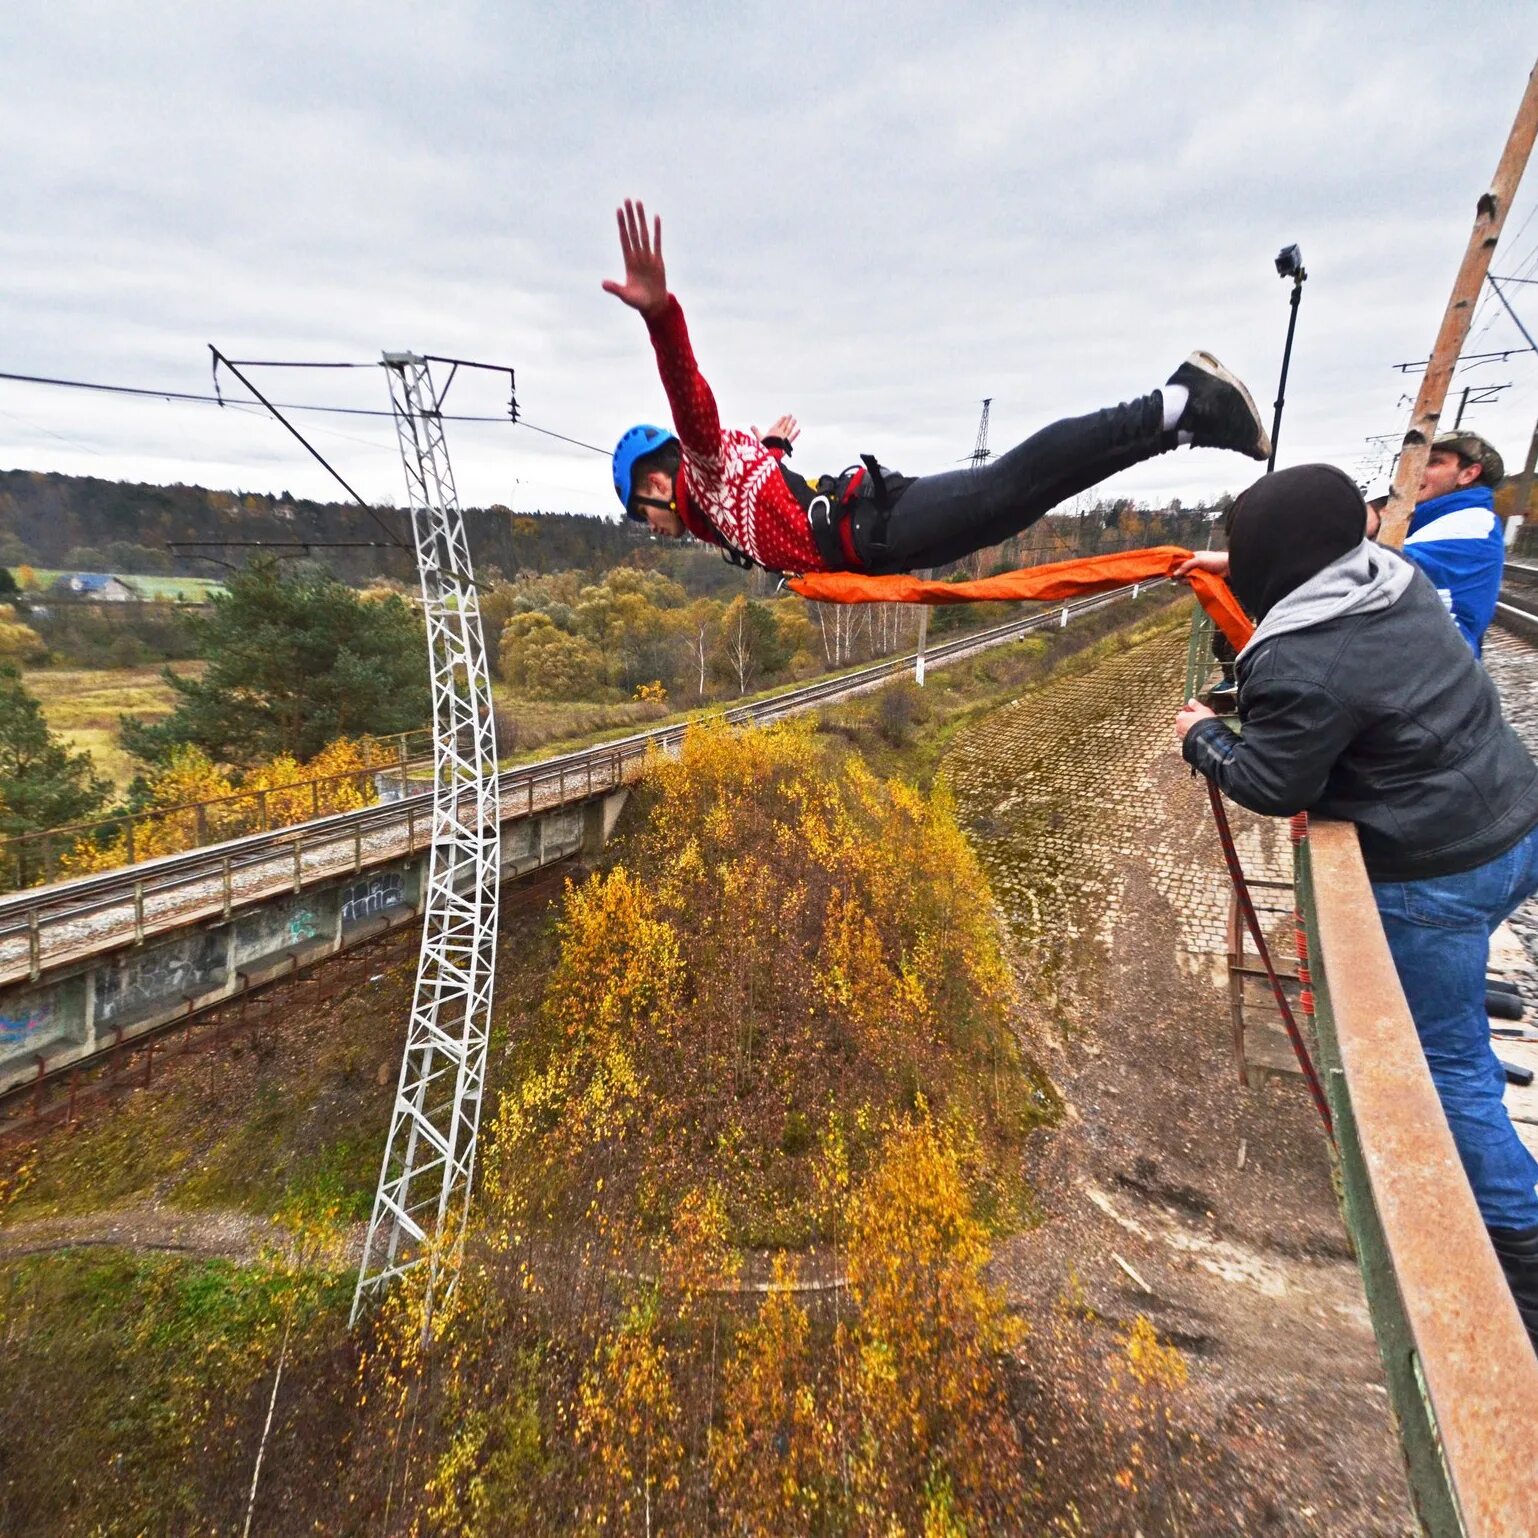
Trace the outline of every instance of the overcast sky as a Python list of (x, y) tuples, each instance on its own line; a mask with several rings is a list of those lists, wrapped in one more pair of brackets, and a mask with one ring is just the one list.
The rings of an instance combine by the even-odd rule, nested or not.
[[(527, 421), (608, 448), (631, 421), (667, 418), (642, 322), (598, 287), (620, 271), (612, 208), (629, 193), (663, 215), (669, 274), (726, 422), (746, 426), (792, 410), (804, 423), (799, 469), (837, 469), (867, 451), (910, 474), (945, 468), (971, 451), (981, 397), (991, 396), (996, 450), (1047, 422), (1155, 387), (1192, 347), (1207, 347), (1249, 380), (1269, 417), (1288, 312), (1273, 254), (1298, 241), (1308, 267), (1279, 462), (1327, 459), (1365, 475), (1368, 434), (1403, 433), (1415, 384), (1391, 365), (1425, 356), (1538, 46), (1532, 4), (1293, 6), (911, 4), (730, 6), (287, 0), (50, 2), (0, 10), (4, 284), (0, 284), (0, 370), (187, 391), (207, 389), (209, 341), (235, 357), (369, 360), (401, 347), (513, 364)], [(0, 381), (0, 465), (330, 497), (333, 483), (260, 413), (127, 400)], [(507, 425), (454, 425), (449, 439), (463, 501), (614, 514), (606, 459)], [(368, 499), (399, 502), (404, 487), (389, 421), (299, 415), (316, 445)], [(1471, 368), (1455, 382), (1513, 386), (1467, 416), (1519, 468), (1538, 407), (1538, 360), (1528, 354)], [(1249, 463), (1211, 450), (1169, 454), (1118, 478), (1119, 494), (1189, 500), (1248, 483)], [(374, 371), (260, 377), (279, 399), (385, 407), (385, 381)], [(1494, 271), (1538, 278), (1538, 168), (1519, 192)], [(1487, 298), (1468, 352), (1524, 345), (1515, 325)], [(499, 386), (463, 378), (450, 408), (496, 412)], [(1538, 332), (1538, 286), (1511, 291), (1529, 329)]]

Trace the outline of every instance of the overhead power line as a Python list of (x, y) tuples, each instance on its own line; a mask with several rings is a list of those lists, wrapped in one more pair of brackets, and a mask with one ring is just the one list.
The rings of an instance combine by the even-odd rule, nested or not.
[[(159, 400), (227, 406), (243, 403), (222, 400), (218, 395), (87, 381), (51, 376), (40, 376), (0, 370), (0, 381), (5, 381)], [(445, 414), (441, 420), (474, 423), (493, 423), (514, 426), (608, 457), (610, 450), (534, 424), (522, 419), (514, 423), (505, 415)], [(371, 418), (392, 418), (392, 413), (384, 410), (306, 403), (277, 402), (278, 409)], [(268, 366), (343, 367), (351, 368), (379, 366), (352, 364), (279, 365)]]
[(210, 344), (216, 379), (218, 366), (222, 362), (239, 381), (306, 450), (358, 504), (366, 510), (370, 518), (392, 544), (402, 549), (410, 549), (367, 502), (282, 414), (281, 410), (265, 397), (228, 358)]

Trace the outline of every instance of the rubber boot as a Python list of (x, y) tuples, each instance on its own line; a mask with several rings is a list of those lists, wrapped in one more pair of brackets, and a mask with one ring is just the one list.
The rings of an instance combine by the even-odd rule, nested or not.
[(1530, 1339), (1538, 1352), (1538, 1226), (1525, 1229), (1488, 1228), (1488, 1233)]

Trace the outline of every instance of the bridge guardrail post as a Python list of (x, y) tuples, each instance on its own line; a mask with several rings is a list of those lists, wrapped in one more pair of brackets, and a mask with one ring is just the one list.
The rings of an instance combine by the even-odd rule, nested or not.
[(134, 927), (134, 938), (136, 944), (142, 944), (145, 938), (144, 929), (144, 884), (142, 879), (136, 879), (133, 885)]

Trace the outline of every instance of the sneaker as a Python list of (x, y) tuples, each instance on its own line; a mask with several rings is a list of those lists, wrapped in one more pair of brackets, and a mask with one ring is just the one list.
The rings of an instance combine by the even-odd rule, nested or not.
[(1269, 459), (1272, 448), (1270, 438), (1248, 389), (1210, 353), (1196, 350), (1178, 368), (1167, 383), (1186, 387), (1190, 396), (1175, 429), (1182, 434), (1189, 434), (1192, 445), (1231, 449), (1260, 461)]

